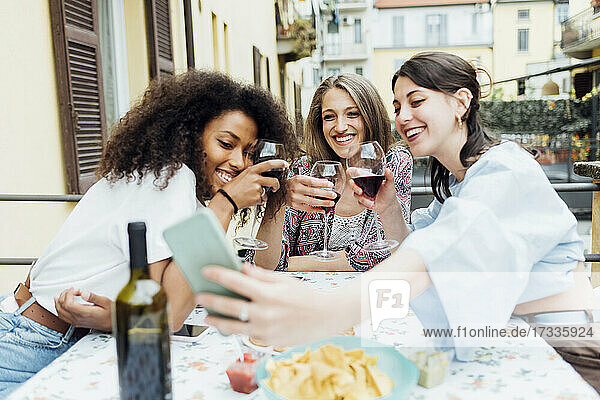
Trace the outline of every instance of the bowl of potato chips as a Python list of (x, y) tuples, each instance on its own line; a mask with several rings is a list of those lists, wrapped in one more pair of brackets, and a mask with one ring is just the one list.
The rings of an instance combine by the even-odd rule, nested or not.
[(406, 397), (417, 383), (419, 374), (417, 367), (395, 349), (372, 340), (353, 336), (337, 336), (293, 348), (283, 353), (264, 360), (257, 369), (256, 380), (268, 399), (277, 400), (327, 400), (332, 399), (381, 400), (402, 399)]

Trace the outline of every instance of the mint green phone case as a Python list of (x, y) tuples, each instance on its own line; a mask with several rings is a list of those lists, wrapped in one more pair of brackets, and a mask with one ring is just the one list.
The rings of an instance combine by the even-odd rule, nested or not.
[(235, 254), (232, 246), (227, 240), (223, 230), (215, 215), (210, 209), (202, 207), (195, 215), (168, 228), (163, 233), (163, 237), (173, 253), (173, 257), (195, 294), (202, 292), (208, 292), (220, 295), (238, 298), (245, 298), (212, 281), (207, 280), (202, 274), (202, 269), (208, 265), (217, 265), (236, 270), (241, 272), (241, 263)]

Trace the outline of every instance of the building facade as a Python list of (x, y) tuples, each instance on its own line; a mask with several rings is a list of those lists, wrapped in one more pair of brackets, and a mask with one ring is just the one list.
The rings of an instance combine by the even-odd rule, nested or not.
[(489, 1), (477, 0), (466, 1), (456, 0), (437, 1), (421, 0), (377, 0), (375, 4), (375, 21), (373, 25), (373, 66), (374, 74), (373, 81), (389, 109), (391, 116), (393, 96), (390, 85), (393, 74), (408, 58), (417, 53), (425, 51), (440, 50), (456, 54), (466, 59), (475, 60), (493, 72), (493, 57), (492, 52), (493, 42), (492, 9)]
[(331, 0), (322, 3), (325, 7), (321, 7), (321, 40), (322, 78), (341, 73), (354, 73), (372, 78), (371, 55), (372, 51), (370, 22), (372, 17), (372, 5), (370, 0)]
[[(600, 5), (597, 1), (581, 0), (571, 0), (569, 4), (570, 8), (569, 18), (562, 23), (562, 35), (561, 46), (564, 53), (581, 61), (587, 61), (600, 56)], [(600, 66), (597, 62), (588, 66), (575, 69), (571, 71), (573, 85), (573, 90), (576, 97), (580, 98), (591, 92), (592, 88), (598, 88), (600, 85)]]
[[(0, 98), (0, 168), (4, 173), (0, 183), (0, 194), (54, 194), (83, 193), (93, 182), (93, 174), (113, 124), (138, 100), (152, 79), (163, 74), (179, 73), (191, 68), (216, 69), (230, 74), (235, 78), (265, 87), (277, 96), (281, 95), (281, 81), (289, 87), (292, 79), (278, 63), (276, 1), (164, 0), (32, 0), (0, 3), (0, 48), (7, 57), (0, 65), (2, 94)], [(55, 234), (74, 205), (70, 203), (46, 203), (0, 202), (0, 257), (37, 257)], [(293, 105), (289, 92), (284, 100)]]
[[(568, 11), (568, 5), (565, 1), (549, 0), (496, 0), (493, 5), (494, 31), (493, 65), (494, 81), (501, 81), (525, 76), (529, 73), (534, 73), (546, 68), (568, 65), (571, 61), (562, 54), (560, 47), (560, 33), (561, 19), (565, 19)], [(528, 97), (538, 97), (541, 93), (541, 88), (549, 79), (540, 78), (530, 81), (523, 79), (496, 85), (496, 95), (507, 100)], [(563, 93), (568, 93), (570, 86), (563, 84), (564, 76), (558, 76), (553, 78)]]

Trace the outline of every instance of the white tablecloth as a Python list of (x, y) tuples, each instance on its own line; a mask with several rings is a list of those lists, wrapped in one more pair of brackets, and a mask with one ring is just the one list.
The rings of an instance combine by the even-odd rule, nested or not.
[[(600, 399), (596, 393), (550, 346), (542, 344), (539, 338), (533, 347), (531, 341), (515, 342), (479, 349), (477, 361), (468, 363), (453, 361), (443, 384), (430, 390), (419, 386), (412, 391), (411, 399), (446, 399), (450, 400), (469, 399)], [(10, 396), (10, 400), (43, 400), (47, 399), (100, 400), (118, 399), (117, 363), (115, 341), (109, 334), (91, 334), (82, 339), (67, 352), (24, 384)], [(198, 343), (175, 342), (171, 343), (173, 391), (175, 400), (266, 399), (259, 389), (248, 396), (231, 390), (225, 371), (239, 353), (238, 346), (239, 340), (232, 336), (226, 337), (211, 329)], [(406, 319), (384, 321), (372, 338), (395, 347), (406, 355), (415, 350), (412, 346), (422, 346), (423, 337), (418, 334), (422, 328), (417, 318), (411, 312)], [(304, 277), (307, 284), (325, 290), (341, 286), (358, 275), (354, 273), (326, 273), (311, 272), (295, 274)], [(204, 316), (204, 310), (196, 309), (190, 316), (188, 323), (200, 323)], [(523, 323), (519, 321), (510, 321), (514, 324)]]

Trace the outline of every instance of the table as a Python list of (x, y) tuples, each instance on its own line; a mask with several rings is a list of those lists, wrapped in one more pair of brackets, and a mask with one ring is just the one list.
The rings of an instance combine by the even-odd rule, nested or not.
[[(429, 390), (417, 385), (410, 396), (412, 400), (429, 399), (446, 399), (450, 400), (477, 399), (596, 399), (600, 397), (549, 345), (538, 343), (534, 346), (512, 342), (506, 345), (479, 349), (477, 360), (468, 363), (453, 361), (443, 384)], [(81, 340), (68, 351), (25, 383), (8, 398), (12, 400), (44, 400), (48, 399), (75, 400), (118, 400), (117, 362), (115, 340), (108, 334), (90, 334)], [(246, 399), (265, 400), (265, 396), (258, 390), (249, 395), (237, 393), (231, 390), (225, 371), (239, 353), (239, 341), (233, 336), (225, 337), (213, 329), (197, 343), (172, 342), (172, 373), (174, 400)], [(422, 326), (414, 314), (410, 313), (406, 319), (384, 321), (372, 338), (386, 344), (392, 345), (405, 355), (411, 352), (410, 346), (416, 346), (415, 341), (428, 340), (423, 337), (416, 339), (410, 332), (421, 332)], [(321, 290), (330, 290), (342, 286), (359, 275), (359, 273), (337, 272), (303, 272), (293, 274), (303, 277), (305, 283)], [(198, 323), (202, 321), (205, 312), (201, 309), (195, 309), (188, 319), (187, 323)], [(510, 321), (515, 324), (523, 324), (523, 321)]]

